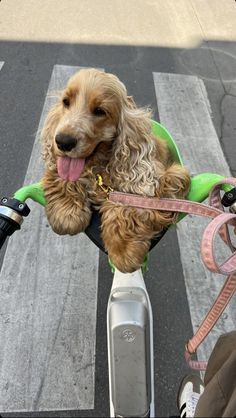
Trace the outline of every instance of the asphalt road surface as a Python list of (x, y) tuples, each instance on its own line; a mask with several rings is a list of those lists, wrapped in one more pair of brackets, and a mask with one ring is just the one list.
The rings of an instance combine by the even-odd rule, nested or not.
[[(181, 0), (180, 9), (168, 0), (159, 12), (158, 19), (163, 34), (159, 34), (158, 27), (140, 26), (140, 33), (132, 19), (127, 33), (125, 4), (120, 15), (117, 1), (113, 3), (117, 18), (111, 19), (109, 4), (100, 4), (103, 17), (106, 7), (108, 27), (117, 31), (112, 37), (99, 26), (98, 34), (88, 13), (99, 13), (93, 10), (93, 2), (87, 2), (90, 6), (81, 21), (81, 39), (71, 30), (69, 40), (63, 32), (63, 19), (58, 32), (57, 10), (50, 14), (50, 26), (39, 26), (47, 3), (42, 1), (42, 10), (36, 9), (32, 1), (24, 2), (20, 13), (19, 2), (10, 1), (8, 5), (3, 0), (0, 4), (0, 36), (0, 195), (12, 195), (24, 182), (25, 178), (37, 181), (39, 157), (37, 132), (43, 122), (46, 106), (59, 77), (62, 85), (78, 67), (97, 67), (116, 74), (125, 84), (139, 106), (152, 106), (155, 120), (160, 120), (170, 131), (178, 143), (185, 162), (192, 174), (204, 171), (216, 171), (223, 175), (236, 174), (235, 130), (236, 90), (235, 75), (236, 35), (233, 23), (236, 5), (222, 7), (222, 1), (204, 11), (203, 2), (194, 0), (191, 9)], [(33, 212), (19, 233), (1, 250), (0, 313), (0, 412), (2, 416), (59, 417), (109, 416), (106, 341), (106, 306), (112, 278), (106, 255), (101, 253), (85, 238), (63, 239), (54, 242), (53, 234), (47, 226), (43, 211), (30, 203)], [(177, 416), (176, 396), (180, 380), (188, 371), (183, 358), (184, 344), (199, 323), (217, 289), (211, 276), (205, 273), (199, 259), (198, 226), (191, 221), (169, 231), (150, 254), (149, 270), (145, 277), (153, 308), (154, 323), (156, 416)], [(236, 313), (234, 308), (229, 308), (201, 354), (206, 355), (219, 334), (236, 326)], [(150, 18), (146, 21), (154, 25), (157, 2), (148, 1), (146, 12)], [(203, 11), (213, 22), (213, 34), (207, 32)], [(143, 22), (141, 2), (137, 2), (137, 23)], [(167, 36), (164, 29), (176, 23), (176, 33)], [(69, 270), (71, 264), (70, 282), (58, 278)], [(65, 23), (67, 12), (74, 23), (72, 10), (68, 7), (63, 10)], [(197, 42), (190, 42), (194, 34), (193, 26), (200, 35)], [(33, 31), (32, 17), (37, 30)], [(44, 272), (45, 263), (50, 274)]]

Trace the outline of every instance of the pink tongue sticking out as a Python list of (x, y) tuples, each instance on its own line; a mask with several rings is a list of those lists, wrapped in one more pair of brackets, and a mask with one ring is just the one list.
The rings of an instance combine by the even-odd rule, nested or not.
[(58, 173), (61, 178), (65, 180), (74, 181), (78, 180), (80, 177), (85, 165), (85, 159), (79, 158), (71, 158), (67, 156), (63, 157), (59, 157), (57, 160), (57, 167)]

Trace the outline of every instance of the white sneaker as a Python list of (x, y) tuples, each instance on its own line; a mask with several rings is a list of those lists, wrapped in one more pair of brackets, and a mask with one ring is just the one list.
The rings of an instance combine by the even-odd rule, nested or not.
[(178, 396), (177, 403), (181, 418), (189, 418), (194, 417), (195, 412), (198, 401), (200, 397), (204, 390), (204, 384), (198, 375), (187, 375), (182, 381), (180, 385)]

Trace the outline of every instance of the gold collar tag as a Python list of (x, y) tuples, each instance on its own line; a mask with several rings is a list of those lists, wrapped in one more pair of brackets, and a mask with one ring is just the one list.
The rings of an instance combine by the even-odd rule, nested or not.
[(111, 192), (114, 190), (109, 186), (104, 185), (103, 180), (101, 175), (97, 174), (96, 178), (96, 182), (99, 187), (108, 195), (110, 191)]

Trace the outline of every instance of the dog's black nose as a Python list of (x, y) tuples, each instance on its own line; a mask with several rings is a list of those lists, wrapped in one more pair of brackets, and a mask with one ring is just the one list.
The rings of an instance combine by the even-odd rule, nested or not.
[(63, 134), (57, 134), (55, 138), (56, 143), (59, 150), (66, 152), (66, 151), (68, 152), (72, 150), (76, 146), (77, 142), (77, 140), (73, 137), (69, 135)]

